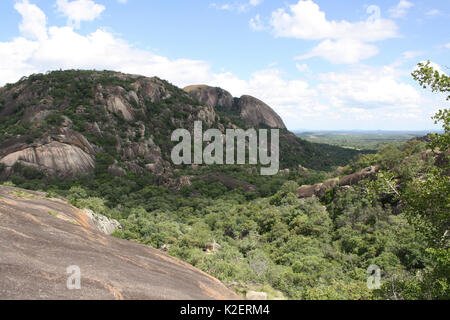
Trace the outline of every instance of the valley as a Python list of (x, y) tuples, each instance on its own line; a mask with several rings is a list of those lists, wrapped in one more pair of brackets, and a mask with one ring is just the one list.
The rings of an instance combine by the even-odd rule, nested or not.
[(381, 131), (323, 131), (311, 132), (303, 131), (305, 132), (296, 131), (294, 132), (297, 136), (310, 142), (328, 144), (350, 149), (362, 150), (366, 150), (370, 151), (377, 150), (389, 144), (399, 144), (415, 138), (425, 137), (430, 131)]
[[(365, 136), (357, 136), (343, 143), (335, 136), (324, 136), (328, 144), (307, 142), (288, 130), (281, 119), (270, 106), (251, 96), (233, 97), (224, 89), (199, 85), (180, 89), (164, 80), (108, 71), (68, 70), (32, 75), (0, 89), (0, 173), (2, 197), (0, 203), (2, 227), (11, 230), (3, 234), (5, 248), (10, 236), (21, 255), (20, 266), (26, 264), (30, 249), (15, 237), (51, 237), (39, 226), (29, 226), (30, 233), (21, 226), (21, 220), (65, 229), (67, 238), (77, 234), (77, 243), (91, 246), (92, 237), (101, 237), (102, 248), (95, 249), (100, 258), (119, 245), (129, 256), (125, 260), (145, 269), (169, 261), (176, 280), (180, 273), (187, 272), (193, 283), (203, 276), (200, 287), (173, 292), (177, 284), (175, 280), (165, 287), (164, 299), (191, 298), (245, 298), (254, 293), (269, 299), (315, 300), (320, 299), (421, 299), (430, 295), (436, 299), (448, 297), (448, 262), (445, 258), (447, 242), (449, 190), (448, 171), (448, 113), (436, 114), (436, 119), (444, 123), (445, 133), (418, 137), (407, 136), (384, 136), (381, 141)], [(204, 130), (216, 129), (223, 133), (228, 129), (279, 129), (280, 171), (272, 176), (260, 175), (261, 165), (173, 164), (170, 155), (177, 143), (170, 139), (173, 130), (182, 128), (193, 136), (195, 121), (201, 122)], [(15, 212), (6, 206), (26, 206), (11, 198), (10, 190), (17, 190), (19, 196), (27, 193), (26, 189), (44, 199), (63, 199), (72, 210), (84, 210), (120, 223), (108, 239), (81, 229), (69, 221), (58, 221), (58, 210)], [(151, 285), (136, 293), (128, 283), (126, 266), (114, 260), (114, 264), (98, 266), (105, 272), (120, 271), (123, 277), (110, 286), (128, 288), (119, 291), (124, 298), (157, 298)], [(367, 268), (376, 264), (382, 271), (382, 286), (374, 291), (367, 287)], [(53, 248), (60, 241), (56, 238), (41, 242), (38, 247), (51, 261), (53, 251), (64, 252), (64, 247)], [(12, 285), (3, 278), (0, 282), (0, 298), (10, 298), (22, 296), (10, 289)], [(19, 265), (18, 258), (11, 253), (0, 255), (0, 266)], [(133, 271), (133, 277), (146, 277), (143, 269)], [(420, 216), (424, 207), (433, 219)], [(21, 283), (20, 274), (14, 274), (14, 281)], [(154, 259), (144, 264), (141, 259)]]

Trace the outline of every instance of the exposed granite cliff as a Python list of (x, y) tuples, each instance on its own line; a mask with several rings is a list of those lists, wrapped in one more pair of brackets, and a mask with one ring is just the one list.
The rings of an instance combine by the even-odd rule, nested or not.
[(337, 186), (348, 186), (356, 184), (362, 180), (373, 176), (377, 173), (380, 168), (379, 166), (371, 166), (349, 175), (344, 176), (340, 178), (336, 178), (330, 179), (324, 182), (313, 185), (306, 185), (299, 187), (297, 191), (297, 195), (301, 198), (306, 198), (314, 196), (320, 197), (324, 196), (326, 191), (333, 188)]
[(95, 151), (86, 138), (81, 134), (66, 127), (61, 127), (53, 134), (47, 134), (28, 144), (23, 142), (19, 139), (12, 139), (0, 144), (0, 157), (3, 153), (3, 158), (0, 158), (0, 163), (4, 163), (8, 172), (17, 163), (47, 172), (52, 175), (66, 176), (84, 173), (94, 169), (95, 167)]
[(201, 103), (211, 107), (222, 107), (231, 110), (233, 106), (233, 98), (231, 94), (227, 91), (223, 89), (216, 87), (212, 87), (205, 85), (193, 85), (184, 88), (184, 90), (190, 94), (193, 98), (197, 100)]
[(256, 126), (265, 125), (274, 128), (279, 128), (286, 129), (284, 122), (282, 120), (274, 110), (262, 101), (251, 96), (245, 95), (239, 98), (233, 98), (230, 93), (220, 88), (203, 85), (192, 85), (183, 89), (187, 92), (195, 99), (202, 103), (215, 108), (219, 107), (226, 110), (238, 112), (241, 119), (245, 121), (250, 126)]
[(262, 124), (266, 125), (273, 128), (278, 128), (287, 129), (281, 118), (277, 115), (273, 109), (263, 102), (251, 96), (245, 95), (239, 99), (237, 104), (241, 114), (242, 119), (244, 119), (249, 125), (254, 126), (258, 126)]

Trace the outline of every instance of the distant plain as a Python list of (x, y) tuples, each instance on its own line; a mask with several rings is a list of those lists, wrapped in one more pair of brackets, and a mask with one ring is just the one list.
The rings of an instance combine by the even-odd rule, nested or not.
[(417, 137), (423, 137), (432, 132), (428, 131), (361, 131), (355, 130), (353, 131), (293, 131), (297, 136), (305, 140), (315, 143), (329, 144), (346, 148), (360, 150), (378, 150), (384, 146), (393, 143), (402, 143)]

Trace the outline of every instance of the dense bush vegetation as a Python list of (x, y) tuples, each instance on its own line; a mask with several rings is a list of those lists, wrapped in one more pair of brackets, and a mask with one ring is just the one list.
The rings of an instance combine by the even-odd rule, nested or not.
[[(308, 180), (311, 184), (327, 177), (325, 173), (297, 173), (285, 176), (269, 177), (247, 175), (246, 170), (224, 167), (222, 172), (260, 186), (271, 185), (271, 189), (246, 192), (240, 188), (229, 189), (219, 182), (209, 182), (199, 179), (178, 194), (154, 185), (154, 175), (142, 176), (112, 177), (100, 169), (96, 174), (71, 181), (58, 181), (46, 179), (15, 181), (19, 186), (43, 189), (66, 197), (76, 206), (85, 207), (119, 220), (123, 227), (115, 236), (164, 249), (170, 254), (186, 261), (216, 277), (239, 292), (255, 289), (271, 292), (271, 296), (298, 299), (344, 299), (417, 298), (423, 297), (417, 292), (411, 292), (412, 288), (419, 288), (418, 272), (427, 273), (433, 260), (427, 250), (427, 234), (415, 228), (408, 221), (409, 211), (403, 212), (401, 201), (385, 182), (390, 173), (394, 177), (393, 184), (398, 192), (403, 192), (420, 176), (434, 168), (433, 157), (422, 160), (426, 142), (410, 141), (400, 148), (385, 150), (371, 156), (370, 163), (379, 162), (386, 168), (377, 178), (352, 187), (338, 188), (321, 201), (316, 198), (298, 199), (295, 193), (298, 186)], [(382, 289), (373, 291), (366, 288), (367, 266), (377, 264), (382, 270)], [(348, 167), (366, 165), (368, 155)], [(218, 243), (221, 247), (212, 252), (205, 249), (212, 243)], [(388, 165), (396, 167), (395, 171), (389, 171)], [(200, 176), (208, 174), (205, 167)], [(104, 158), (105, 166), (110, 162)], [(441, 213), (448, 219), (448, 213)], [(441, 192), (441, 196), (449, 195)]]

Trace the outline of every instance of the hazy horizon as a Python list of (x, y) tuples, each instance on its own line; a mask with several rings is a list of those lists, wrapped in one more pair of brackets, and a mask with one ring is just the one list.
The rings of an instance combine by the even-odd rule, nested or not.
[(361, 129), (344, 129), (340, 130), (326, 129), (289, 129), (294, 133), (318, 133), (323, 132), (332, 133), (336, 132), (337, 133), (353, 133), (357, 132), (362, 133), (407, 133), (411, 134), (418, 133), (442, 133), (445, 131), (441, 130), (437, 130), (433, 129), (427, 130), (426, 129), (422, 130), (387, 130), (377, 129), (373, 130)]

